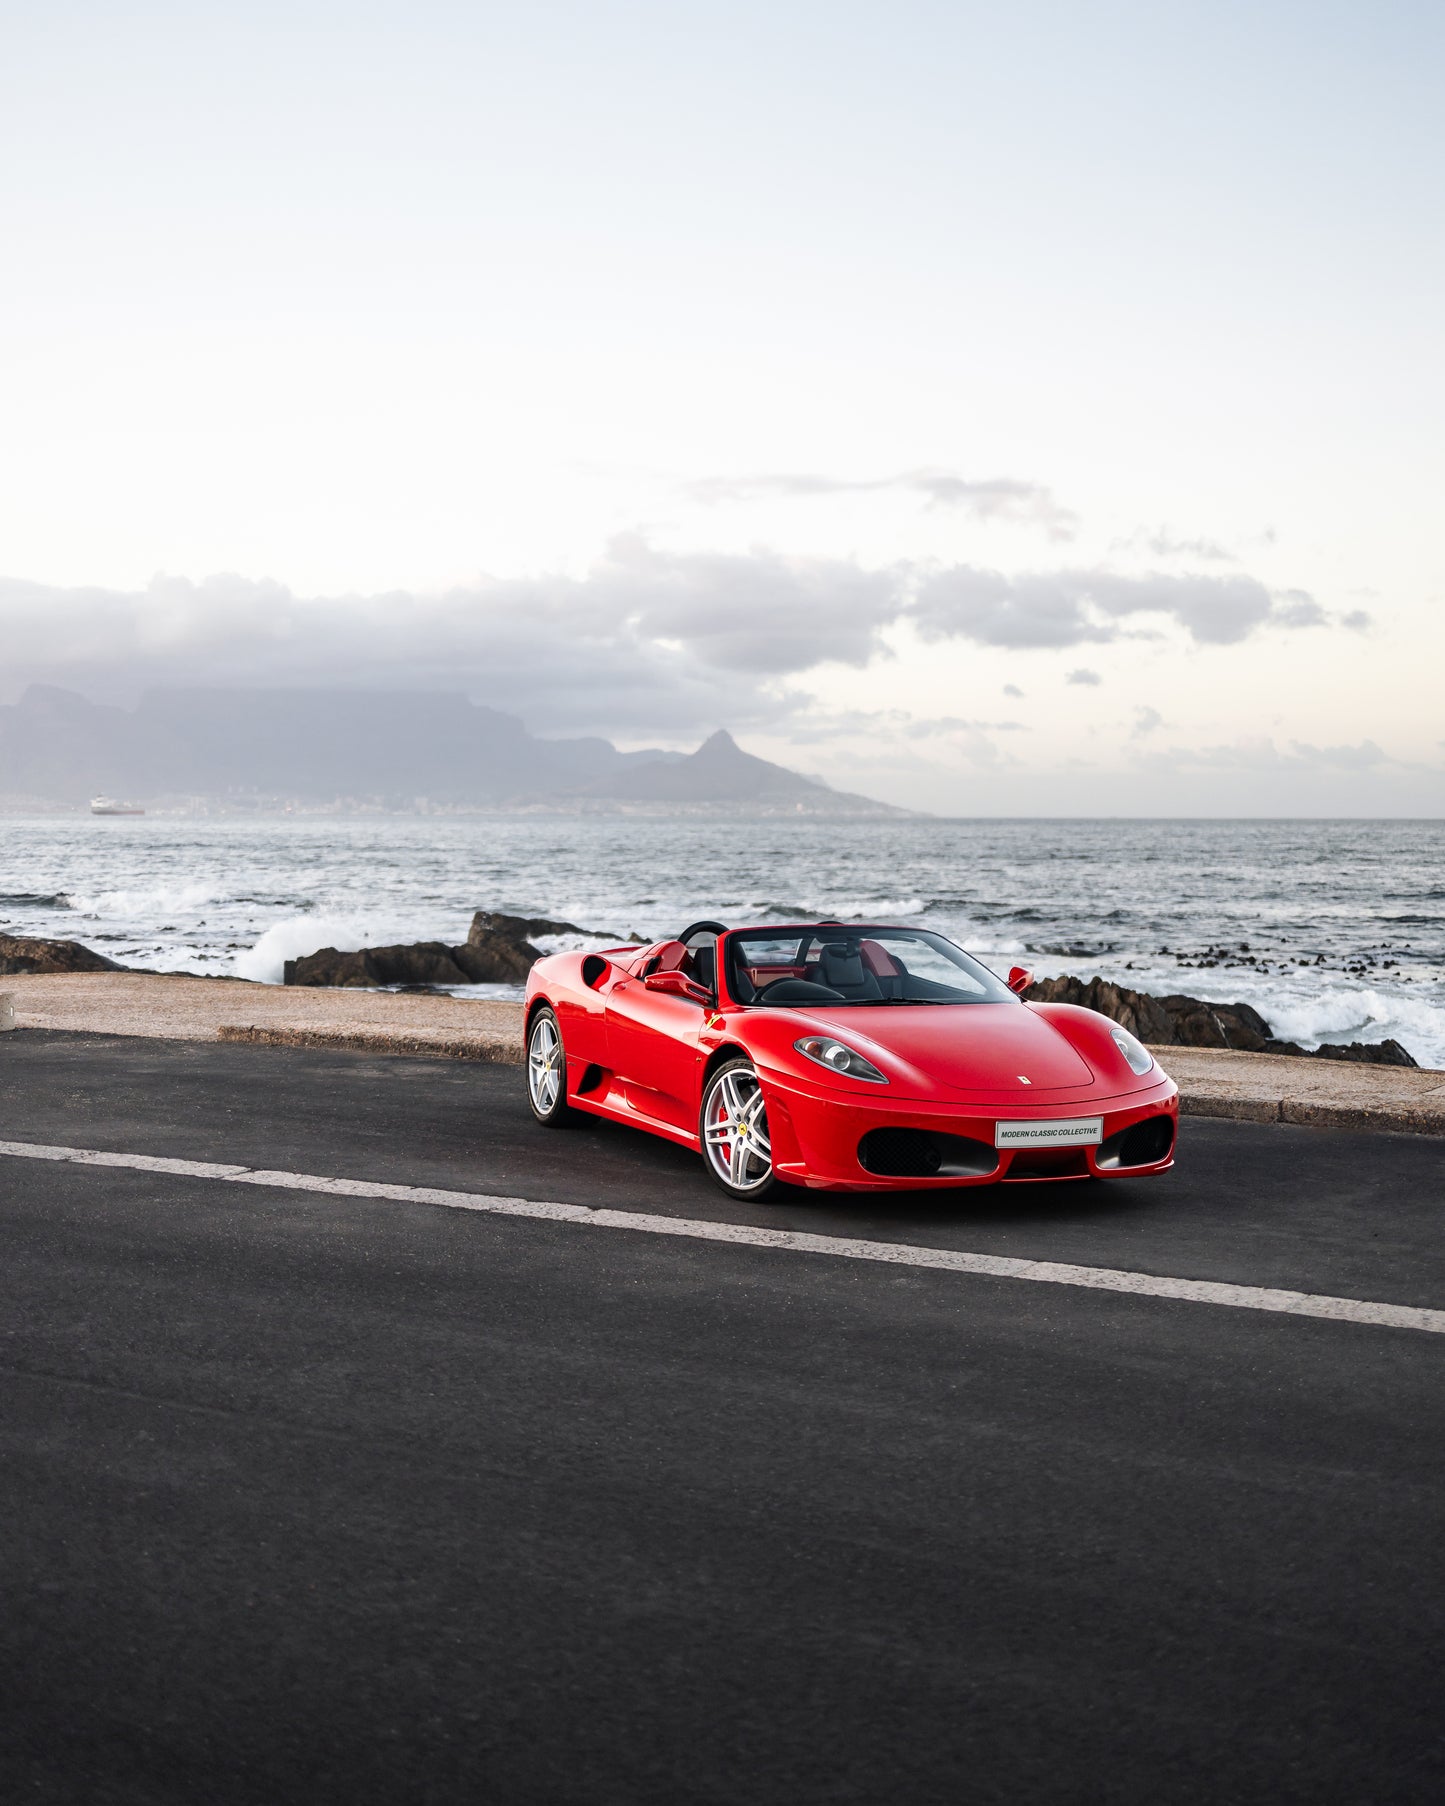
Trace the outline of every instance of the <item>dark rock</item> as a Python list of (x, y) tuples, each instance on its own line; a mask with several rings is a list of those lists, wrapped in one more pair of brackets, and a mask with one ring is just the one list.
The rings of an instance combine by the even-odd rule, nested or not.
[(360, 988), (384, 985), (453, 986), (471, 984), (521, 984), (541, 954), (527, 937), (533, 934), (588, 934), (587, 930), (569, 922), (540, 918), (526, 918), (479, 910), (473, 917), (466, 942), (450, 947), (434, 942), (341, 952), (329, 948), (285, 964), (285, 984)]
[(571, 923), (540, 918), (523, 918), (497, 912), (477, 911), (474, 915), (468, 937), (469, 944), (475, 944), (485, 935), (500, 935), (515, 942), (526, 942), (531, 936), (551, 934), (588, 934), (592, 932)]
[(1418, 1063), (1401, 1044), (1391, 1038), (1378, 1043), (1323, 1044), (1313, 1051), (1313, 1057), (1341, 1061), (1418, 1068)]
[[(488, 921), (520, 922), (520, 918), (488, 917), (478, 913), (465, 944), (448, 947), (439, 941), (342, 951), (330, 947), (285, 963), (283, 982), (288, 985), (354, 988), (386, 986), (446, 987), (484, 983), (522, 984), (541, 953), (520, 935), (486, 927)], [(564, 931), (568, 925), (542, 924), (547, 931)]]
[(1174, 993), (1157, 1000), (1173, 1025), (1175, 1038), (1169, 1044), (1189, 1046), (1223, 1046), (1242, 1051), (1263, 1051), (1272, 1034), (1268, 1023), (1249, 1005), (1242, 1003), (1229, 1004), (1211, 1003)]
[(1235, 1011), (1181, 996), (1158, 998), (1095, 978), (1088, 982), (1066, 975), (1037, 982), (1026, 994), (1028, 1001), (1069, 1003), (1094, 1010), (1121, 1024), (1143, 1041), (1155, 1045), (1185, 1045), (1227, 1047), (1247, 1044), (1252, 1050), (1264, 1039)]
[(1172, 1028), (1153, 998), (1109, 983), (1099, 978), (1087, 982), (1064, 975), (1035, 983), (1024, 995), (1031, 1002), (1061, 1002), (1093, 1009), (1126, 1027), (1142, 1040), (1158, 1043), (1160, 1035), (1172, 1037)]
[(0, 934), (0, 976), (124, 971), (129, 969), (73, 941), (33, 939)]
[(466, 943), (451, 950), (452, 958), (467, 974), (465, 983), (523, 983), (531, 967), (541, 956), (540, 951), (525, 940), (479, 926), (483, 919), (480, 913), (474, 920)]
[(1090, 1008), (1123, 1025), (1144, 1042), (1158, 1046), (1211, 1047), (1398, 1066), (1417, 1066), (1417, 1061), (1397, 1042), (1390, 1039), (1377, 1044), (1324, 1045), (1311, 1051), (1289, 1041), (1276, 1039), (1264, 1018), (1247, 1003), (1213, 1003), (1179, 994), (1156, 997), (1114, 985), (1097, 977), (1088, 982), (1066, 975), (1038, 982), (1025, 993), (1027, 1001), (1068, 1003)]
[(372, 988), (389, 985), (461, 985), (474, 982), (453, 957), (453, 951), (439, 941), (346, 951), (328, 947), (284, 964), (283, 982), (288, 985), (348, 988)]

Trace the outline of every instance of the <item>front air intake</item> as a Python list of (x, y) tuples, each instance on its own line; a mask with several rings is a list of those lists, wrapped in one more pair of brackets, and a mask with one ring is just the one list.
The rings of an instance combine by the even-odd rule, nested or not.
[(986, 1176), (997, 1168), (999, 1156), (993, 1147), (967, 1137), (908, 1127), (891, 1127), (872, 1130), (861, 1138), (858, 1150), (859, 1163), (874, 1176), (906, 1178)]
[(1170, 1115), (1157, 1115), (1137, 1122), (1109, 1138), (1100, 1146), (1096, 1160), (1097, 1167), (1105, 1171), (1154, 1165), (1168, 1158), (1174, 1144), (1175, 1126)]

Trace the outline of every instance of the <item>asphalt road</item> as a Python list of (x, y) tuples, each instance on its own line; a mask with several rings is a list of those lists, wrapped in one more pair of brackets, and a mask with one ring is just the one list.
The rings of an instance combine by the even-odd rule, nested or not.
[[(0, 1158), (0, 1799), (53, 1802), (326, 1802), (1435, 1801), (1445, 1787), (1442, 1335), (167, 1175)], [(532, 1197), (1433, 1306), (1445, 1305), (1445, 1150), (1438, 1141), (1188, 1121), (1168, 1179), (739, 1207), (711, 1189), (695, 1156), (609, 1124), (549, 1135), (530, 1124), (516, 1071), (405, 1059), (29, 1033), (0, 1037), (0, 1138)]]

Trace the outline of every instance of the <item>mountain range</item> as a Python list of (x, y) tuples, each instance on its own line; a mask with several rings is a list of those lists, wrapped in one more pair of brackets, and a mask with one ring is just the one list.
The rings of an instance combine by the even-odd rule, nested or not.
[(746, 754), (725, 730), (713, 734), (689, 755), (658, 749), (623, 752), (601, 737), (549, 740), (531, 734), (519, 718), (455, 694), (261, 689), (180, 689), (147, 691), (133, 710), (97, 703), (62, 688), (32, 685), (14, 705), (0, 706), (0, 802), (80, 806), (95, 792), (161, 808), (197, 799), (245, 808), (269, 805), (598, 809), (645, 812), (728, 809), (830, 815), (885, 815), (903, 812)]

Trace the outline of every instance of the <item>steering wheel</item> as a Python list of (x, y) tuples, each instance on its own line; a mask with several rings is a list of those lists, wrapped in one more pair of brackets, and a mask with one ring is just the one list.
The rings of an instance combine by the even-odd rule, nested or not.
[[(845, 993), (812, 980), (801, 980), (791, 976), (786, 976), (774, 980), (757, 991), (752, 1001), (765, 1004), (773, 994), (777, 993), (777, 1002), (806, 1003), (846, 1002)], [(797, 993), (798, 989), (804, 993), (800, 997)]]

